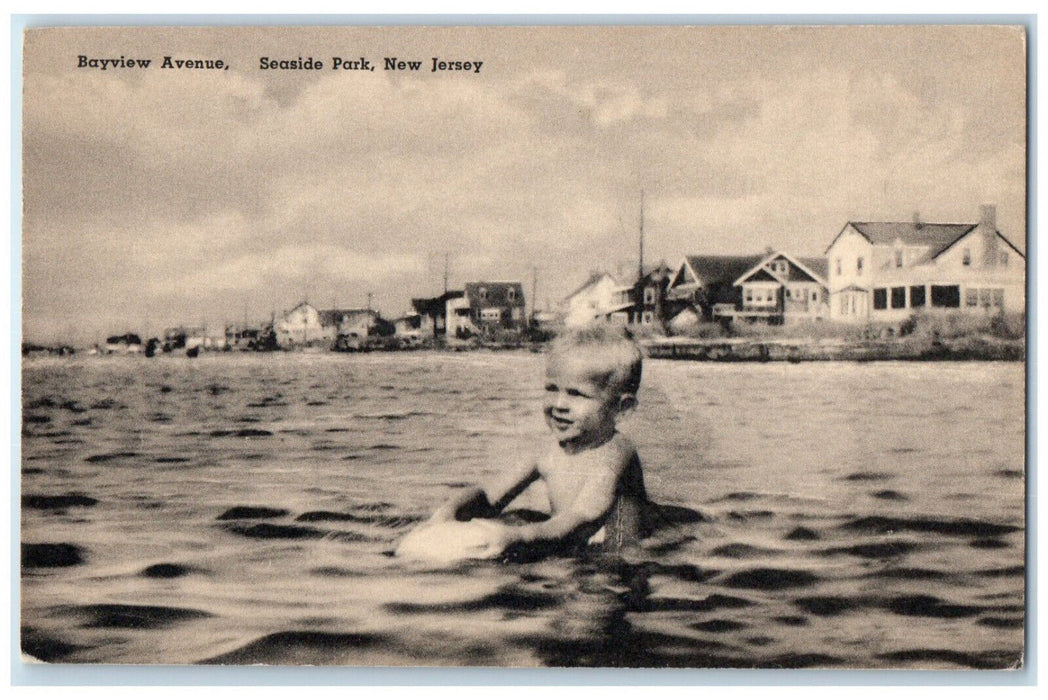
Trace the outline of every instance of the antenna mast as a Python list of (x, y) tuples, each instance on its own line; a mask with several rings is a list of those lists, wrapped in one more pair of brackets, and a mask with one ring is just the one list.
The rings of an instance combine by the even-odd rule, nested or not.
[(639, 237), (639, 255), (638, 276), (638, 280), (643, 279), (644, 275), (644, 192), (642, 188), (641, 193), (640, 214)]

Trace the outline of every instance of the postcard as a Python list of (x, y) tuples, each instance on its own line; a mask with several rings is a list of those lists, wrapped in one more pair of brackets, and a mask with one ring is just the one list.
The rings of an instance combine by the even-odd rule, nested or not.
[(724, 669), (1023, 669), (1026, 649), (1026, 473), (1027, 28), (993, 24), (784, 26), (753, 23), (733, 26), (60, 26), (27, 28), (22, 45), (21, 652), (25, 664), (86, 665)]

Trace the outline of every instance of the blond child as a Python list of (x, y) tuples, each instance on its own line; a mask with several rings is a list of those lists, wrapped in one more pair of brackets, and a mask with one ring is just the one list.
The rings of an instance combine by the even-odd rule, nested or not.
[[(637, 542), (648, 533), (645, 521), (646, 496), (640, 460), (632, 443), (615, 429), (618, 417), (636, 406), (643, 359), (639, 348), (620, 327), (597, 325), (567, 331), (555, 340), (548, 354), (543, 412), (552, 439), (544, 455), (500, 476), (487, 485), (467, 488), (436, 511), (424, 527), (470, 520), (470, 542), (463, 546), (462, 558), (497, 558), (511, 551), (550, 552), (574, 550), (591, 542), (603, 542), (605, 548), (616, 549)], [(545, 483), (549, 496), (549, 519), (539, 522), (513, 526), (494, 519), (519, 495), (537, 480)], [(448, 539), (434, 537), (426, 547), (441, 547)]]

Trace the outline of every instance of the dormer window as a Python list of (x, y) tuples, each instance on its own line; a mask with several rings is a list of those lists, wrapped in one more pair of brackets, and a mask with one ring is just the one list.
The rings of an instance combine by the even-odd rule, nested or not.
[(487, 301), (487, 291), (486, 287), (480, 287), (478, 290), (479, 301)]
[(507, 290), (508, 298), (509, 302), (514, 302), (516, 299), (516, 290), (512, 287)]
[(962, 261), (962, 265), (967, 266), (971, 266), (971, 252), (970, 248), (965, 248), (963, 251)]

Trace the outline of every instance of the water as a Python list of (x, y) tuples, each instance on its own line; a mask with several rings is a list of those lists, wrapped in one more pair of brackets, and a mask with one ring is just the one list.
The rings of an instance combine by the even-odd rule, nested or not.
[(543, 358), (539, 354), (209, 355), (204, 357), (31, 359), (24, 364), (22, 463), (22, 621), (24, 650), (45, 660), (84, 663), (200, 663), (827, 668), (1007, 668), (1022, 662), (1024, 614), (1024, 367), (1017, 363), (726, 364), (646, 362), (639, 408), (619, 426), (638, 444), (650, 494), (658, 503), (700, 510), (705, 521), (666, 527), (640, 552), (518, 563), (472, 562), (447, 571), (407, 565), (389, 555), (399, 538), (460, 486), (482, 479), (536, 449), (547, 436), (539, 412)]

